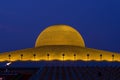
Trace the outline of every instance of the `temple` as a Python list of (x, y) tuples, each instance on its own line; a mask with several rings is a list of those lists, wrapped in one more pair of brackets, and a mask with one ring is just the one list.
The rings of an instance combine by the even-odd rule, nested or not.
[(84, 39), (83, 39), (81, 34), (75, 29), (70, 26), (66, 25), (53, 25), (48, 27), (41, 32), (36, 40), (35, 45), (35, 47), (31, 48), (30, 48), (19, 50), (8, 52), (6, 52), (0, 53), (0, 59), (1, 63), (3, 61), (51, 61), (55, 60), (62, 61), (78, 61), (76, 60), (89, 61), (120, 61), (120, 54), (118, 53), (112, 52), (101, 50), (94, 49), (90, 48), (87, 48), (85, 45)]

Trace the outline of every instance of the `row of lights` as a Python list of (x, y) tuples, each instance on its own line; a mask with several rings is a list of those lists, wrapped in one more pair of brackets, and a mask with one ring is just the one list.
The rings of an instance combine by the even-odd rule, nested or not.
[[(9, 61), (11, 59), (11, 55), (9, 53), (8, 58), (9, 56)], [(87, 59), (89, 59), (90, 55), (91, 54), (87, 54)], [(19, 55), (21, 56), (21, 61), (23, 58), (23, 54)], [(49, 58), (50, 54), (47, 54), (47, 57), (49, 61)], [(100, 54), (100, 60), (102, 60), (102, 54)], [(112, 54), (112, 60), (114, 60), (114, 54)], [(37, 54), (33, 54), (34, 59), (35, 59), (36, 55)], [(74, 61), (76, 58), (76, 54), (74, 54)], [(64, 61), (64, 58), (65, 54), (62, 54), (63, 58)]]

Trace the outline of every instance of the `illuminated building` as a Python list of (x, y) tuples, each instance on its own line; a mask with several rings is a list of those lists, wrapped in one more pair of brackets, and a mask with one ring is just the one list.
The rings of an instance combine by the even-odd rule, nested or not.
[(66, 25), (54, 25), (46, 28), (46, 29), (41, 32), (36, 41), (35, 46), (34, 48), (30, 48), (21, 50), (14, 51), (1, 53), (0, 56), (0, 61), (33, 61), (39, 61), (43, 60), (47, 61), (47, 60), (51, 61), (54, 60), (65, 61), (67, 60), (74, 61), (78, 60), (87, 61), (95, 60), (93, 61), (120, 61), (120, 54), (112, 52), (100, 50), (89, 48), (86, 47), (85, 44), (84, 40), (79, 32), (70, 26)]
[(84, 40), (79, 32), (73, 28), (67, 25), (55, 25), (48, 27), (44, 30), (41, 32), (36, 41), (35, 46), (34, 48), (30, 48), (21, 50), (14, 51), (1, 53), (0, 56), (0, 79), (5, 80), (119, 80), (120, 78), (120, 74), (119, 76), (120, 70), (119, 66), (120, 67), (119, 63), (120, 59), (120, 54), (112, 52), (100, 50), (89, 48), (86, 47), (85, 44)]

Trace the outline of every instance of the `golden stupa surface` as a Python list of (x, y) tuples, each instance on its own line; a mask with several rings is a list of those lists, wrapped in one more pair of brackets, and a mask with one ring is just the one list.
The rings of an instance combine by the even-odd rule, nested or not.
[(85, 47), (85, 44), (83, 39), (80, 33), (76, 30), (70, 26), (66, 25), (52, 25), (54, 26), (50, 26), (41, 32), (36, 41), (35, 46), (34, 48), (30, 48), (19, 50), (8, 52), (0, 53), (0, 61), (33, 61), (43, 61), (41, 60), (50, 61), (55, 60), (64, 61), (68, 60), (75, 61), (79, 60), (88, 61), (94, 60), (95, 61), (120, 61), (120, 54), (118, 53), (106, 51), (94, 49)]
[(35, 47), (45, 46), (50, 45), (67, 45), (76, 46), (85, 47), (85, 44), (83, 39), (79, 32), (73, 28), (67, 25), (55, 25), (48, 27), (44, 30), (41, 32), (36, 41)]

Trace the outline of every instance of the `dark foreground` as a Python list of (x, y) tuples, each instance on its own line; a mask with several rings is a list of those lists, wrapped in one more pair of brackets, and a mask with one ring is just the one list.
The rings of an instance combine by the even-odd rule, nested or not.
[[(79, 62), (79, 65), (77, 61), (77, 63), (70, 62), (69, 64), (71, 65), (68, 65), (68, 62), (61, 63), (61, 65), (56, 63), (51, 63), (50, 65), (50, 61), (48, 64), (48, 62), (43, 64), (44, 63), (40, 64), (42, 63), (29, 64), (25, 62), (24, 63), (24, 64), (19, 62), (20, 65), (19, 66), (14, 64), (8, 67), (1, 66), (0, 71), (0, 80), (120, 80), (120, 67), (118, 62), (111, 63), (105, 62), (100, 63), (100, 62), (96, 64), (96, 62), (88, 62), (90, 63), (83, 62)], [(26, 66), (25, 66), (26, 64), (30, 66)], [(3, 64), (2, 62), (1, 65)], [(31, 66), (29, 65), (33, 65)]]

